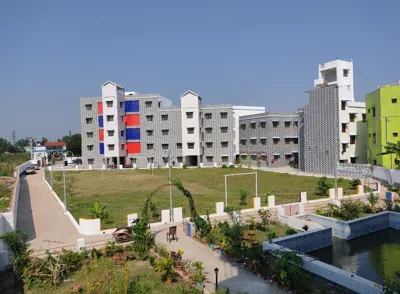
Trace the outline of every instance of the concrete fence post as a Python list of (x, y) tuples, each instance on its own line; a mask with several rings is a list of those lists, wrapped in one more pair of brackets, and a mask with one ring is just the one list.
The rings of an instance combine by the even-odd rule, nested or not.
[(364, 194), (364, 186), (362, 185), (357, 185), (357, 194)]
[(337, 187), (338, 193), (337, 197), (338, 196), (337, 198), (339, 199), (343, 198), (343, 189), (344, 188), (340, 187), (338, 189)]
[(285, 215), (285, 211), (283, 206), (278, 206), (280, 207), (277, 207), (278, 216), (281, 215)]
[(255, 198), (253, 198), (253, 208), (256, 209), (260, 209), (261, 207), (261, 198), (257, 197)]
[(216, 205), (216, 214), (219, 215), (223, 215), (224, 213), (224, 202), (217, 202)]
[(76, 247), (79, 252), (81, 249), (81, 248), (85, 248), (85, 240), (84, 238), (80, 238), (78, 239), (77, 240), (77, 247)]
[(381, 186), (380, 182), (377, 182), (376, 184), (376, 188), (377, 192), (380, 192), (381, 190)]
[(331, 199), (335, 199), (336, 197), (335, 189), (334, 188), (330, 188), (332, 189), (329, 189), (329, 198)]
[(275, 197), (274, 195), (270, 195), (269, 197), (268, 195), (268, 207), (271, 208), (275, 206)]
[(304, 204), (299, 204), (299, 209), (298, 214), (304, 214), (305, 213), (305, 209)]
[(301, 192), (300, 195), (300, 202), (302, 203), (306, 203), (307, 201), (307, 192)]

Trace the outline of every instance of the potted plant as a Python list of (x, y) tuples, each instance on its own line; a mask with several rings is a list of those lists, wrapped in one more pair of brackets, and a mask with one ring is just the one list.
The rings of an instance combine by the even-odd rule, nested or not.
[(171, 257), (173, 260), (174, 267), (179, 271), (182, 271), (183, 269), (183, 263), (182, 259), (183, 251), (179, 249), (178, 248), (178, 252), (172, 251), (171, 253)]

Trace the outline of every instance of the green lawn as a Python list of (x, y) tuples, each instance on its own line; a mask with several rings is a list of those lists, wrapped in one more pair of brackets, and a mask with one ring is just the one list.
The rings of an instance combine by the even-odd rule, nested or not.
[(9, 210), (10, 201), (12, 192), (13, 191), (6, 182), (1, 181), (1, 178), (0, 180), (0, 212), (4, 212)]
[[(73, 196), (67, 195), (68, 209), (76, 219), (90, 217), (89, 209), (97, 201), (103, 206), (107, 206), (109, 220), (103, 223), (101, 227), (108, 228), (126, 224), (127, 213), (140, 213), (146, 198), (149, 193), (161, 185), (168, 183), (168, 169), (155, 169), (153, 177), (150, 170), (108, 171), (104, 171), (104, 182), (101, 181), (101, 171), (95, 171), (67, 172), (67, 179), (72, 176), (74, 180)], [(172, 177), (181, 179), (185, 188), (192, 192), (198, 214), (205, 214), (208, 209), (210, 214), (215, 212), (215, 202), (224, 201), (224, 174), (253, 172), (253, 170), (235, 168), (195, 168), (193, 169), (172, 169)], [(298, 201), (300, 192), (307, 192), (308, 199), (316, 199), (321, 197), (315, 194), (317, 178), (258, 171), (258, 193), (264, 206), (267, 191), (276, 196), (276, 204), (281, 204)], [(248, 176), (232, 177), (228, 178), (228, 205), (239, 206), (240, 189), (245, 189), (249, 194), (248, 204), (242, 208), (249, 208), (252, 204), (252, 199), (255, 195), (255, 178), (253, 174)], [(169, 209), (169, 189), (167, 187), (160, 190), (153, 198), (159, 209)], [(189, 214), (188, 201), (180, 192), (173, 188), (173, 201), (174, 207), (183, 207), (185, 217)], [(54, 189), (62, 200), (63, 192), (60, 172), (54, 172)], [(344, 194), (354, 194), (355, 190), (350, 189), (349, 181), (341, 180), (340, 184), (344, 189)], [(333, 187), (333, 179), (329, 179), (331, 183)]]

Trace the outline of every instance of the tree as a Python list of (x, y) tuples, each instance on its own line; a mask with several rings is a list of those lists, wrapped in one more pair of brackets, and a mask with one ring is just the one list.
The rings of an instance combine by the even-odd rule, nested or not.
[(44, 137), (42, 137), (42, 140), (40, 142), (42, 146), (47, 142), (48, 142), (48, 139)]
[(72, 152), (75, 156), (80, 156), (82, 152), (81, 151), (81, 142), (82, 142), (81, 138), (81, 134), (74, 134), (70, 136), (64, 136), (62, 139), (62, 141), (66, 142), (67, 146), (67, 150)]
[(382, 155), (389, 154), (393, 154), (397, 157), (395, 158), (398, 159), (400, 158), (400, 141), (399, 141), (396, 143), (388, 142), (386, 146), (385, 145), (386, 152), (382, 153)]
[(6, 139), (0, 138), (0, 154), (1, 154), (9, 150), (10, 144)]
[(317, 182), (317, 186), (316, 193), (317, 194), (321, 196), (327, 196), (328, 194), (328, 190), (333, 187), (332, 186), (328, 181), (327, 177), (323, 176), (324, 177), (319, 178)]

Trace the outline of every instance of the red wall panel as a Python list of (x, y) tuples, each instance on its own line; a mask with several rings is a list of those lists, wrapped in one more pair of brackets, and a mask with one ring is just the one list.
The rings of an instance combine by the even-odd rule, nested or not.
[(128, 114), (125, 116), (126, 126), (140, 126), (140, 115), (138, 114)]
[(105, 130), (101, 129), (99, 131), (99, 141), (104, 141), (104, 131)]
[(127, 153), (130, 154), (141, 153), (141, 146), (140, 142), (127, 142), (126, 145), (127, 149)]
[(103, 114), (103, 106), (102, 102), (98, 102), (98, 114), (101, 115)]

